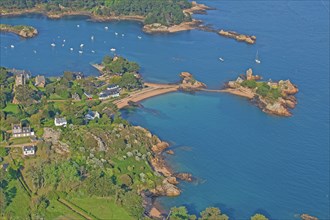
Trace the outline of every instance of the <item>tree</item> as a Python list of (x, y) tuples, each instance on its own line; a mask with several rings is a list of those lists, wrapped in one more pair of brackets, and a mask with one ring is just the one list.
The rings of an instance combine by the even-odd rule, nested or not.
[(22, 104), (24, 106), (28, 106), (33, 104), (34, 100), (33, 98), (35, 94), (35, 91), (31, 89), (28, 85), (20, 85), (15, 88), (15, 96), (18, 102)]
[(258, 213), (256, 214), (250, 218), (252, 219), (250, 220), (268, 220), (268, 218), (261, 214)]
[(130, 73), (125, 73), (122, 77), (120, 83), (119, 81), (119, 86), (121, 86), (123, 88), (130, 89), (137, 88), (141, 88), (142, 84), (140, 80), (135, 77), (134, 74)]
[(139, 195), (134, 191), (129, 191), (125, 193), (122, 199), (122, 203), (127, 210), (132, 216), (136, 217), (136, 219), (140, 219), (142, 217), (144, 209), (142, 203), (142, 197)]
[(227, 215), (221, 213), (220, 209), (215, 207), (211, 207), (207, 208), (199, 214), (202, 216), (198, 219), (201, 220), (227, 220), (229, 219)]
[(187, 210), (186, 207), (182, 206), (178, 207), (175, 207), (171, 208), (170, 213), (170, 220), (189, 220), (196, 219), (196, 216), (194, 215), (189, 215)]

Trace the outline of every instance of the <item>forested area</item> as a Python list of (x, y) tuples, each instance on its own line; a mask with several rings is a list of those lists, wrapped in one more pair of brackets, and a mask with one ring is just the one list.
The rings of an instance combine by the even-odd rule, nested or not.
[(186, 0), (83, 0), (18, 0), (0, 0), (0, 7), (7, 9), (25, 9), (32, 8), (41, 3), (46, 11), (57, 12), (68, 10), (77, 10), (88, 11), (96, 15), (107, 16), (117, 16), (122, 15), (141, 16), (145, 17), (145, 23), (149, 24), (152, 23), (159, 23), (167, 25), (179, 24), (180, 23), (191, 19), (189, 15), (185, 15), (182, 10), (191, 6), (191, 3)]

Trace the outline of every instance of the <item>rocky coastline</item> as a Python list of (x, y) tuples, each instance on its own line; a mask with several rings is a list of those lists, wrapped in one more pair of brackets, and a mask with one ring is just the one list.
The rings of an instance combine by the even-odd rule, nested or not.
[(36, 36), (37, 34), (38, 36), (38, 30), (35, 28), (31, 26), (27, 26), (21, 25), (14, 26), (5, 24), (0, 24), (0, 32), (4, 32), (13, 33), (23, 38), (31, 38)]
[(168, 149), (169, 145), (168, 143), (161, 140), (156, 136), (146, 129), (136, 125), (135, 129), (143, 131), (147, 137), (154, 140), (155, 142), (151, 149), (153, 153), (153, 157), (149, 161), (151, 166), (154, 170), (156, 172), (163, 176), (164, 178), (161, 184), (157, 185), (155, 188), (147, 190), (141, 192), (144, 202), (144, 206), (146, 211), (150, 217), (155, 218), (161, 218), (163, 213), (160, 207), (155, 204), (155, 198), (162, 196), (175, 197), (181, 195), (181, 190), (177, 186), (179, 183), (179, 181), (186, 181), (190, 182), (194, 179), (190, 173), (174, 173), (165, 160), (162, 154)]
[(262, 78), (257, 75), (253, 75), (252, 69), (247, 70), (245, 75), (241, 75), (234, 81), (230, 81), (225, 84), (223, 91), (229, 93), (247, 98), (253, 103), (257, 106), (263, 111), (269, 114), (280, 116), (286, 116), (284, 117), (293, 116), (290, 110), (295, 108), (297, 101), (294, 95), (299, 91), (296, 85), (292, 84), (290, 80), (281, 80), (277, 82), (270, 81), (266, 82), (258, 81)]
[(220, 35), (226, 37), (236, 39), (234, 40), (245, 42), (249, 44), (255, 44), (256, 40), (256, 36), (251, 35), (250, 37), (250, 35), (240, 34), (236, 32), (232, 31), (229, 31), (221, 30), (217, 33)]

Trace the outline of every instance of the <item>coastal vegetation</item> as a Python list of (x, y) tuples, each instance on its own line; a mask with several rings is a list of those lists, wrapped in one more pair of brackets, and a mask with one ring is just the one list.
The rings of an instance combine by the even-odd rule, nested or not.
[(18, 25), (14, 26), (6, 24), (0, 24), (0, 32), (7, 32), (16, 34), (21, 37), (26, 38), (30, 38), (36, 36), (38, 33), (37, 29), (31, 26), (22, 25)]
[(3, 11), (10, 11), (38, 8), (39, 13), (43, 10), (47, 13), (53, 14), (70, 13), (74, 12), (89, 13), (96, 16), (106, 17), (125, 16), (141, 16), (146, 24), (154, 23), (158, 23), (169, 26), (191, 20), (190, 14), (184, 14), (183, 10), (191, 7), (191, 3), (186, 0), (161, 0), (157, 1), (151, 0), (143, 0), (139, 1), (129, 0), (123, 0), (119, 1), (113, 0), (85, 0), (87, 1), (75, 0), (70, 1), (64, 0), (51, 0), (47, 1), (43, 0), (16, 1), (12, 0), (1, 0), (0, 6)]

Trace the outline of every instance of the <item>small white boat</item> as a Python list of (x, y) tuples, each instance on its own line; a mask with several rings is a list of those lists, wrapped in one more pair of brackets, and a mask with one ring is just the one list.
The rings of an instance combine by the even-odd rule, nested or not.
[(123, 34), (120, 36), (124, 37), (126, 35)]
[(106, 30), (110, 29), (106, 26), (105, 29)]
[(70, 47), (70, 51), (73, 51), (75, 49), (71, 48)]
[(140, 36), (138, 36), (138, 39), (142, 39), (142, 37)]
[(67, 41), (64, 39), (63, 42), (64, 43)]
[(52, 43), (51, 46), (54, 47), (57, 45), (54, 43)]
[(36, 54), (38, 52), (35, 50), (32, 51)]
[(10, 45), (11, 48), (15, 48), (15, 46), (14, 45)]
[(90, 52), (95, 53), (95, 51), (93, 50)]
[(62, 44), (62, 48), (63, 47), (66, 45)]
[(78, 29), (80, 26), (81, 25), (77, 25)]
[(81, 49), (83, 46), (84, 48), (84, 44), (80, 44)]
[(116, 37), (118, 34), (116, 31), (115, 33)]
[(91, 36), (91, 40), (94, 40), (94, 36)]
[(117, 50), (115, 48), (111, 48), (111, 49), (109, 50), (113, 52)]
[(257, 50), (255, 62), (258, 64), (262, 63), (261, 62), (259, 58), (258, 57), (258, 50)]
[(84, 51), (79, 51), (79, 54), (82, 54), (83, 52)]
[(219, 60), (222, 62), (224, 62), (224, 59), (221, 57), (219, 57)]

